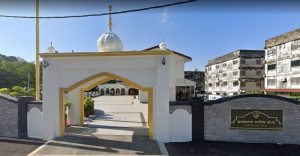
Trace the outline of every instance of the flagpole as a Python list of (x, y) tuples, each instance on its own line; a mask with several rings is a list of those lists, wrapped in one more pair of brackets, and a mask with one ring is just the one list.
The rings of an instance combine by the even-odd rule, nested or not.
[(39, 53), (40, 49), (39, 42), (40, 38), (39, 40), (39, 17), (38, 19), (39, 15), (39, 0), (36, 0), (36, 64), (35, 68), (36, 74), (36, 101), (40, 101), (40, 58)]

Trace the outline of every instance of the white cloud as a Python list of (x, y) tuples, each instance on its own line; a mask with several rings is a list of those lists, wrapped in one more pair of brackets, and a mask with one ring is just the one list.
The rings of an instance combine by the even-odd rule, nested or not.
[(166, 10), (165, 8), (161, 14), (160, 21), (160, 23), (167, 23), (169, 18), (168, 8), (166, 8)]

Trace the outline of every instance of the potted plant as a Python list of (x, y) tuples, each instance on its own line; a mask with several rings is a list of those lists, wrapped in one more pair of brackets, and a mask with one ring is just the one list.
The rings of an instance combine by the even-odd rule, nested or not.
[(69, 122), (67, 116), (67, 112), (70, 108), (72, 104), (71, 101), (70, 101), (66, 99), (64, 101), (65, 117), (65, 126), (68, 126), (69, 124)]
[(90, 97), (86, 97), (84, 100), (84, 113), (85, 117), (88, 117), (89, 115), (93, 115), (94, 113), (93, 114), (94, 110), (94, 100)]

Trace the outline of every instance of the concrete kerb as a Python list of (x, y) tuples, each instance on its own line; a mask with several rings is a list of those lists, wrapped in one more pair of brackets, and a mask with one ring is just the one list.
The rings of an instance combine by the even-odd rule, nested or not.
[(159, 142), (158, 144), (161, 152), (162, 154), (163, 155), (169, 156), (167, 155), (169, 155), (167, 150), (164, 144), (164, 143)]
[(52, 141), (51, 140), (49, 141), (48, 141), (41, 146), (36, 149), (26, 156), (33, 156), (37, 154), (35, 153), (37, 153), (42, 149), (48, 144)]

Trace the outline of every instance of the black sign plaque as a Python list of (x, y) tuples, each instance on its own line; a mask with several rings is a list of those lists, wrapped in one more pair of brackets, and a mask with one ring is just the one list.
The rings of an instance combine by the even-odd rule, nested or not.
[(283, 127), (283, 111), (281, 110), (264, 110), (244, 109), (231, 109), (231, 128), (242, 129), (274, 129), (281, 130)]

